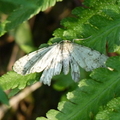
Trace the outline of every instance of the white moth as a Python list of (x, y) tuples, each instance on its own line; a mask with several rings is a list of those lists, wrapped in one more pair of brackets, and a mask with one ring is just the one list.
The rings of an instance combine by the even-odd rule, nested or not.
[(17, 61), (15, 63), (13, 66), (13, 70), (19, 74), (25, 75), (28, 74), (37, 72), (41, 72), (43, 71), (40, 81), (44, 83), (45, 84), (50, 85), (51, 83), (52, 76), (59, 75), (62, 70), (65, 75), (68, 74), (68, 73), (71, 68), (71, 73), (72, 79), (76, 82), (78, 82), (80, 79), (80, 71), (79, 67), (81, 67), (87, 71), (91, 71), (96, 68), (101, 67), (105, 67), (105, 63), (108, 57), (103, 54), (102, 54), (95, 50), (93, 50), (87, 47), (83, 46), (80, 45), (67, 40), (64, 40), (64, 41), (57, 43), (59, 44), (54, 44), (48, 47), (45, 47), (43, 48), (28, 54), (21, 58)]

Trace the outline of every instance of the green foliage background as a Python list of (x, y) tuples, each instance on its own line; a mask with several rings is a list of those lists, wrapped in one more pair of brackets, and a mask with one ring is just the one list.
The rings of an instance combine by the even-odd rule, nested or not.
[[(71, 92), (67, 93), (67, 100), (63, 102), (60, 102), (58, 106), (58, 110), (50, 110), (46, 115), (47, 118), (41, 117), (36, 120), (67, 120), (95, 120), (93, 119), (100, 120), (115, 120), (120, 119), (119, 113), (120, 105), (119, 106), (120, 101), (119, 96), (120, 98), (120, 55), (119, 57), (120, 51), (120, 0), (84, 0), (84, 7), (79, 7), (75, 8), (72, 12), (73, 17), (69, 17), (62, 20), (61, 25), (65, 27), (59, 28), (53, 32), (54, 37), (50, 39), (48, 43), (52, 43), (58, 40), (64, 40), (83, 39), (87, 38), (86, 40), (76, 41), (78, 43), (96, 50), (102, 53), (106, 54), (106, 50), (108, 53), (115, 52), (119, 55), (118, 56), (110, 57), (106, 63), (107, 68), (100, 68), (93, 70), (90, 76), (80, 81), (77, 87)], [(27, 20), (36, 14), (41, 10), (44, 10), (49, 7), (54, 5), (58, 0), (48, 0), (46, 3), (45, 0), (39, 0), (33, 1), (19, 0), (15, 1), (9, 0), (3, 0), (1, 4), (6, 4), (11, 5), (11, 8), (5, 9), (0, 8), (2, 12), (10, 13), (7, 19), (1, 23), (0, 30), (0, 35), (2, 35), (6, 32), (14, 28), (24, 21)], [(24, 76), (17, 75), (13, 70), (4, 75), (0, 79), (0, 86), (2, 86), (3, 90), (12, 89), (16, 88), (21, 89), (25, 88), (27, 85), (31, 85), (39, 80), (39, 74), (32, 74)], [(26, 47), (20, 47), (24, 49)], [(64, 86), (64, 81), (62, 85)], [(72, 85), (72, 82), (69, 83)]]

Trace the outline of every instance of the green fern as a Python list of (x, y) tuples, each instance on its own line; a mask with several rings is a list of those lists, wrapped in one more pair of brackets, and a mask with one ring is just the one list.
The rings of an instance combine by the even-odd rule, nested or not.
[(0, 87), (1, 85), (4, 90), (12, 89), (16, 88), (21, 89), (25, 88), (27, 85), (30, 85), (34, 83), (39, 80), (40, 75), (33, 73), (35, 74), (32, 74), (24, 76), (18, 74), (13, 71), (11, 71), (1, 77), (0, 78)]
[(105, 1), (101, 4), (102, 0), (99, 4), (96, 0), (93, 7), (88, 9), (79, 7), (74, 9), (72, 13), (75, 15), (76, 15), (76, 17), (72, 17), (64, 19), (63, 19), (61, 23), (67, 29), (57, 29), (54, 33), (53, 35), (56, 37), (66, 39), (72, 39), (70, 40), (81, 38), (89, 38), (87, 39), (79, 42), (84, 45), (97, 50), (103, 53), (106, 53), (106, 41), (108, 44), (108, 51), (111, 52), (116, 52), (120, 53), (120, 46), (119, 48), (120, 42), (119, 34), (120, 28), (120, 9), (118, 4), (116, 3), (115, 5), (115, 1), (107, 0), (109, 1)]
[(95, 118), (95, 120), (119, 120), (120, 118), (120, 97), (116, 98), (115, 98), (110, 101), (107, 105), (108, 106), (106, 106), (98, 112), (98, 113)]
[[(66, 39), (71, 40), (76, 39), (87, 38), (86, 40), (74, 41), (78, 43), (99, 51), (102, 53), (106, 53), (106, 42), (107, 44), (108, 52), (116, 52), (120, 55), (120, 36), (119, 38), (120, 32), (120, 11), (119, 4), (120, 6), (120, 1), (116, 0), (85, 0), (84, 4), (87, 8), (76, 7), (73, 11), (73, 16), (62, 20), (60, 24), (64, 26), (63, 30), (62, 28), (57, 29), (53, 34), (55, 37), (50, 40), (50, 41)], [(86, 78), (79, 82), (78, 88), (73, 91), (68, 93), (67, 96), (68, 101), (60, 102), (58, 106), (58, 110), (51, 110), (46, 114), (47, 118), (41, 117), (36, 120), (48, 120), (46, 119), (53, 120), (91, 120), (96, 118), (94, 117), (99, 115), (99, 107), (104, 106), (115, 97), (120, 96), (120, 86), (119, 88), (120, 80), (120, 57), (116, 56), (118, 57), (113, 57), (109, 58), (106, 64), (107, 68), (99, 68), (95, 70), (90, 74), (91, 78), (89, 79)], [(20, 4), (23, 3), (20, 0), (12, 2), (14, 6), (11, 11), (12, 11), (14, 7), (18, 9), (12, 12), (5, 22), (2, 23), (0, 28), (1, 32), (1, 35), (8, 31), (37, 13), (41, 10), (45, 10), (48, 7), (54, 4), (58, 0), (50, 1), (45, 5), (44, 0), (30, 1), (30, 6), (25, 7)], [(0, 79), (0, 84), (4, 90), (9, 89), (22, 89), (28, 85), (32, 84), (39, 80), (39, 74), (32, 74), (24, 76), (19, 75), (12, 71), (4, 75)], [(112, 115), (114, 118), (113, 112), (114, 111), (110, 111)], [(9, 1), (13, 0), (5, 0), (5, 2)], [(106, 115), (106, 113), (102, 110)]]
[[(63, 0), (46, 0), (48, 1), (42, 0), (33, 0), (35, 1), (31, 0), (30, 1), (26, 0), (15, 0), (17, 1), (9, 0), (2, 0), (1, 2), (0, 0), (0, 4), (7, 4), (9, 6), (11, 4), (15, 6), (16, 6), (18, 7), (13, 7), (16, 9), (11, 8), (11, 12), (12, 11), (8, 17), (5, 21), (1, 23), (0, 28), (0, 36), (4, 34), (5, 32), (9, 31), (17, 26), (26, 20), (27, 20), (35, 15), (41, 11), (43, 11), (49, 7), (53, 6), (56, 2), (61, 1)], [(0, 11), (4, 11), (3, 9), (5, 8), (1, 8)]]
[[(78, 88), (72, 92), (68, 93), (67, 95), (68, 101), (64, 102), (60, 102), (58, 108), (59, 111), (54, 110), (50, 110), (46, 115), (49, 120), (71, 120), (89, 120), (94, 119), (94, 117), (97, 113), (99, 109), (99, 106), (105, 105), (106, 103), (115, 97), (120, 96), (120, 86), (119, 88), (120, 80), (120, 69), (114, 69), (113, 71), (109, 70), (106, 68), (98, 68), (92, 72), (91, 77), (93, 79), (85, 79), (80, 82), (78, 86), (80, 87)], [(110, 65), (112, 69), (113, 68), (117, 65), (120, 66), (120, 57), (112, 57), (108, 59), (107, 64), (108, 68)], [(44, 118), (40, 118), (36, 120), (41, 120)]]

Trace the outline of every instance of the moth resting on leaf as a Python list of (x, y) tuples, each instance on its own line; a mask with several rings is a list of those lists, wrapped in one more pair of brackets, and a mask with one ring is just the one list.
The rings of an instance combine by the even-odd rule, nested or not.
[(59, 75), (62, 70), (65, 75), (71, 70), (71, 74), (72, 78), (75, 82), (78, 82), (80, 79), (80, 67), (81, 67), (87, 71), (91, 71), (96, 68), (101, 67), (105, 67), (105, 63), (108, 57), (103, 54), (102, 54), (95, 50), (93, 50), (89, 48), (75, 43), (67, 40), (64, 40), (56, 44), (50, 45), (52, 46), (42, 48), (36, 51), (32, 52), (16, 61), (14, 65), (13, 66), (13, 70), (19, 74), (24, 75), (37, 72), (43, 72), (39, 80), (45, 84), (50, 85), (51, 83), (52, 76)]

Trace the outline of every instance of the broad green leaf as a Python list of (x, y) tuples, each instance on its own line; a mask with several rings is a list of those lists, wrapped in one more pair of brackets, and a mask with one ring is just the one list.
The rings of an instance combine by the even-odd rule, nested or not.
[(31, 1), (25, 0), (15, 0), (17, 1), (11, 0), (2, 0), (5, 2), (9, 2), (10, 4), (19, 5), (16, 9), (14, 9), (5, 21), (1, 23), (3, 24), (0, 25), (0, 36), (4, 34), (6, 32), (12, 29), (13, 29), (20, 24), (29, 19), (40, 12), (41, 11), (43, 11), (49, 7), (50, 7), (54, 5), (55, 5), (56, 2), (61, 1), (63, 0), (51, 0), (53, 1), (49, 0), (45, 1), (46, 0), (33, 0), (35, 1), (29, 0)]
[[(78, 119), (85, 120), (89, 120), (94, 119), (94, 115), (96, 115), (99, 110), (99, 107), (107, 104), (110, 100), (114, 98), (115, 95), (120, 96), (120, 86), (119, 88), (120, 80), (120, 70), (114, 71), (112, 71), (106, 68), (101, 68), (94, 70), (91, 75), (91, 78), (93, 79), (85, 79), (80, 82), (77, 89), (72, 92), (69, 92), (67, 95), (68, 101), (62, 102), (59, 103), (58, 108), (59, 111), (55, 110), (51, 110), (47, 113), (46, 117), (47, 115), (48, 120), (70, 120), (80, 120)], [(117, 62), (120, 57), (114, 59), (114, 57), (110, 58), (109, 57), (107, 65), (112, 64), (112, 66), (111, 67), (115, 65), (117, 63), (119, 67), (120, 65), (120, 61), (118, 64)], [(110, 62), (113, 60), (114, 60), (114, 62)]]
[(27, 22), (24, 22), (24, 23), (18, 26), (15, 30), (15, 39), (17, 43), (24, 52), (28, 53), (32, 51), (36, 50), (33, 43), (32, 38), (32, 36), (29, 25)]
[(0, 88), (0, 101), (5, 104), (9, 105), (9, 102), (7, 96), (4, 91)]

